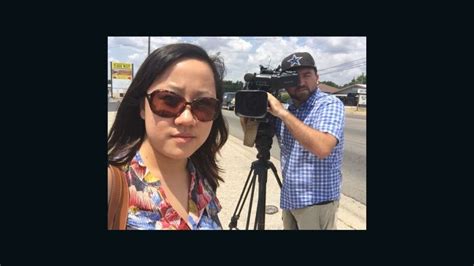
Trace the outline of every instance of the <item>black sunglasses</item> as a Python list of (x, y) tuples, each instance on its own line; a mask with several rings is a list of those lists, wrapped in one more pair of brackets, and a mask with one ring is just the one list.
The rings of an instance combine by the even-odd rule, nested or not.
[(190, 105), (192, 114), (200, 121), (205, 122), (214, 120), (217, 118), (220, 107), (219, 100), (209, 97), (202, 97), (195, 99), (188, 103), (185, 98), (171, 91), (163, 90), (158, 90), (146, 95), (152, 112), (161, 117), (168, 118), (177, 117), (186, 109), (186, 105)]

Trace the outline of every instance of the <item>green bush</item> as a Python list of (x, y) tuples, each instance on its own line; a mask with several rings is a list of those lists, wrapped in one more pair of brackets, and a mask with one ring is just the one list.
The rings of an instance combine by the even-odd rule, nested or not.
[(288, 102), (287, 101), (290, 97), (288, 93), (287, 92), (283, 92), (281, 93), (280, 94), (280, 102), (284, 103)]

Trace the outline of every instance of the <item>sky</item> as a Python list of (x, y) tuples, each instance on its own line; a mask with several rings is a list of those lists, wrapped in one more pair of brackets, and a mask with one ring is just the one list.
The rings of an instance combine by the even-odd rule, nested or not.
[[(274, 70), (280, 64), (282, 59), (294, 52), (309, 52), (313, 56), (321, 81), (331, 81), (341, 86), (349, 82), (354, 78), (364, 73), (367, 75), (366, 66), (366, 36), (334, 37), (272, 37), (268, 36), (262, 37), (239, 36), (225, 37), (183, 37), (175, 36), (169, 37), (151, 36), (150, 41), (150, 51), (171, 43), (184, 42), (199, 45), (211, 55), (219, 52), (224, 61), (226, 68), (226, 74), (223, 80), (240, 81), (244, 82), (243, 76), (247, 73), (260, 73), (259, 64)], [(108, 56), (107, 60), (108, 72), (108, 79), (110, 79), (110, 62), (134, 63), (134, 75), (148, 54), (148, 36), (144, 37), (108, 37)]]

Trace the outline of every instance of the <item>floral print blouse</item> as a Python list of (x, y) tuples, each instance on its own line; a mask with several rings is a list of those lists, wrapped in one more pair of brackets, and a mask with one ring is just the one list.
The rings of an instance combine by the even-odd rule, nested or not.
[(130, 194), (127, 226), (127, 230), (211, 230), (222, 229), (217, 213), (221, 210), (221, 206), (211, 187), (205, 179), (198, 174), (190, 159), (188, 161), (187, 168), (191, 177), (190, 190), (188, 194), (189, 202), (189, 210), (187, 220), (182, 219), (177, 212), (166, 199), (166, 195), (159, 179), (152, 175), (144, 164), (138, 151), (130, 164), (124, 169), (128, 180)]

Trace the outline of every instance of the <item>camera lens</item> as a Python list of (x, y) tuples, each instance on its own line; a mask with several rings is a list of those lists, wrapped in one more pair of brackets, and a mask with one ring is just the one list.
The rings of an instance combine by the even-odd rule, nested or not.
[(243, 91), (237, 91), (235, 98), (235, 113), (239, 116), (243, 117), (256, 118), (264, 118), (267, 111), (267, 94), (265, 91), (257, 90), (245, 90)]

